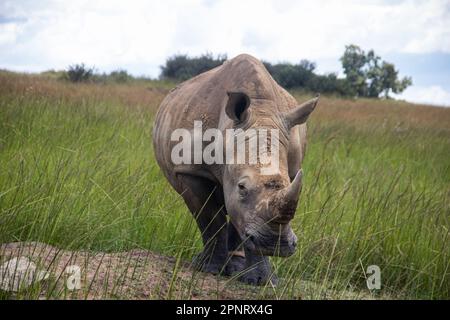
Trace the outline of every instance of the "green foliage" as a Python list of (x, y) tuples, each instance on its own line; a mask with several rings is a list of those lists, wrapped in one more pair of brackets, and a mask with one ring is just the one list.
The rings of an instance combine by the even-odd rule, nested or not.
[[(334, 94), (344, 96), (378, 98), (382, 93), (387, 99), (390, 92), (400, 93), (412, 84), (411, 78), (398, 79), (398, 72), (393, 64), (384, 61), (371, 50), (366, 54), (360, 47), (353, 45), (346, 46), (344, 55), (340, 58), (346, 78), (339, 78), (335, 72), (323, 75), (315, 73), (316, 63), (306, 60), (302, 60), (296, 64), (284, 62), (275, 64), (265, 61), (264, 65), (273, 78), (283, 87), (289, 89), (297, 88), (306, 91)], [(219, 55), (216, 59), (211, 53), (197, 57), (190, 57), (186, 55), (175, 55), (166, 60), (165, 66), (161, 66), (161, 73), (160, 78), (178, 81), (183, 81), (209, 70), (222, 64), (226, 59), (226, 55)]]
[(165, 65), (161, 67), (161, 73), (160, 78), (164, 79), (184, 81), (206, 71), (207, 71), (220, 65), (227, 59), (226, 55), (219, 55), (216, 57), (209, 53), (196, 57), (191, 58), (186, 55), (175, 55), (167, 59)]
[(131, 80), (133, 80), (133, 78), (127, 71), (122, 69), (117, 69), (119, 70), (112, 71), (109, 75), (109, 79), (114, 82), (119, 83), (123, 83), (128, 82)]
[(400, 93), (405, 90), (408, 86), (412, 85), (412, 81), (411, 77), (405, 77), (402, 79), (398, 79), (398, 72), (393, 64), (383, 61), (381, 71), (382, 72), (381, 79), (382, 84), (380, 88), (384, 91), (384, 95), (387, 99), (390, 89), (394, 93)]
[(346, 46), (346, 50), (343, 56), (341, 57), (342, 67), (346, 76), (346, 80), (350, 85), (349, 90), (351, 95), (365, 96), (366, 86), (366, 80), (365, 73), (363, 69), (367, 62), (366, 57), (364, 53), (359, 47), (354, 45)]
[(348, 83), (345, 79), (338, 78), (336, 73), (330, 73), (329, 74), (321, 75), (314, 74), (309, 80), (306, 85), (306, 87), (309, 91), (316, 92), (334, 94), (344, 96), (348, 95), (350, 89)]
[(385, 98), (388, 98), (391, 91), (394, 93), (400, 93), (413, 83), (409, 76), (399, 80), (398, 72), (393, 64), (384, 61), (371, 50), (366, 54), (360, 47), (354, 45), (350, 45), (346, 47), (344, 54), (341, 58), (342, 65), (348, 84), (348, 94), (354, 96), (378, 98), (383, 93)]
[(316, 67), (315, 63), (311, 62), (307, 60), (301, 60), (299, 64), (281, 63), (276, 64), (272, 64), (268, 62), (264, 62), (265, 67), (276, 81), (282, 86), (288, 89), (298, 87), (308, 88), (308, 82), (315, 76), (314, 71)]
[(59, 79), (68, 80), (75, 83), (89, 82), (94, 83), (104, 84), (109, 83), (116, 83), (120, 84), (134, 82), (145, 82), (152, 81), (152, 79), (147, 77), (143, 76), (136, 77), (130, 74), (124, 69), (118, 69), (113, 71), (109, 73), (100, 73), (96, 72), (94, 68), (86, 67), (84, 63), (69, 66), (67, 70), (63, 71), (56, 71), (52, 70), (46, 71), (41, 73), (41, 75), (51, 78), (55, 78)]
[(82, 64), (77, 64), (69, 66), (67, 71), (66, 74), (68, 80), (72, 82), (85, 82), (90, 81), (93, 79), (94, 73), (94, 68), (90, 67), (86, 67), (84, 63), (80, 63)]

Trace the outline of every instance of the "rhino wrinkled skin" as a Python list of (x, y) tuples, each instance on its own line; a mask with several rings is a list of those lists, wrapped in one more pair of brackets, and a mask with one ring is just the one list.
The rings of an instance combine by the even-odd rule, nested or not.
[[(247, 54), (242, 54), (213, 69), (180, 84), (167, 95), (159, 107), (153, 130), (153, 142), (156, 159), (163, 173), (175, 190), (181, 195), (196, 221), (202, 235), (204, 249), (194, 260), (195, 267), (204, 272), (229, 275), (240, 273), (240, 281), (250, 284), (278, 283), (266, 256), (290, 256), (295, 250), (297, 239), (289, 223), (294, 216), (302, 185), (301, 165), (306, 147), (306, 120), (317, 104), (318, 97), (299, 105), (291, 95), (277, 84), (259, 60)], [(239, 128), (262, 128), (279, 130), (279, 173), (272, 175), (261, 175), (259, 164), (173, 164), (171, 157), (172, 149), (179, 141), (171, 141), (171, 133), (178, 128), (193, 130), (194, 121), (202, 121), (202, 130), (215, 127), (224, 133), (226, 129)]]

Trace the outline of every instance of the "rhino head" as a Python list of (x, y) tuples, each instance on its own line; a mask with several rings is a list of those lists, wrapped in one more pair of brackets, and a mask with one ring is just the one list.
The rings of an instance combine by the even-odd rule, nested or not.
[(297, 243), (297, 238), (292, 229), (290, 223), (294, 216), (302, 187), (302, 170), (298, 171), (295, 177), (289, 177), (288, 168), (289, 135), (292, 128), (305, 122), (317, 104), (318, 97), (306, 102), (299, 106), (283, 113), (278, 111), (273, 101), (256, 99), (252, 101), (244, 92), (228, 93), (228, 102), (225, 109), (226, 116), (233, 120), (233, 128), (241, 128), (245, 130), (266, 128), (279, 130), (279, 163), (277, 172), (268, 175), (261, 173), (261, 164), (226, 164), (223, 173), (223, 187), (225, 203), (231, 222), (238, 232), (246, 249), (262, 255), (273, 256), (289, 256), (294, 253)]

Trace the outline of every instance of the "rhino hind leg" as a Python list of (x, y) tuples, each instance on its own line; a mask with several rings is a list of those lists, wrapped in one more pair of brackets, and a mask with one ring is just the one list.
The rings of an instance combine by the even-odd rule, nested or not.
[(216, 274), (223, 273), (228, 254), (227, 239), (227, 228), (226, 213), (220, 199), (217, 194), (217, 189), (213, 183), (203, 178), (187, 175), (178, 175), (180, 193), (195, 219), (201, 233), (204, 247), (202, 252), (194, 257), (193, 264), (194, 268), (200, 271)]

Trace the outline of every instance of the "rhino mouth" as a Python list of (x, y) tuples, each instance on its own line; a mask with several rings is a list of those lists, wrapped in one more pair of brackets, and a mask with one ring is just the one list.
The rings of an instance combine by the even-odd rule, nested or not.
[(245, 240), (244, 245), (247, 250), (267, 256), (289, 257), (295, 252), (297, 245), (297, 238), (291, 229), (290, 231), (282, 234), (278, 233), (266, 232), (260, 230), (258, 231), (247, 231), (245, 234)]

